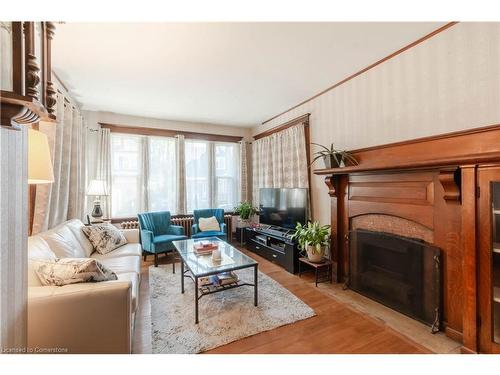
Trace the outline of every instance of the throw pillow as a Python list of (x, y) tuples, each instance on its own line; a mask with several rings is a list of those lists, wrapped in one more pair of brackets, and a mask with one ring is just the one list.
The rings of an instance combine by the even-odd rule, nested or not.
[(99, 224), (83, 227), (82, 226), (82, 230), (86, 235), (96, 251), (100, 254), (104, 254), (108, 253), (121, 246), (127, 243), (127, 241), (122, 232), (117, 228), (111, 224), (107, 223), (102, 223), (104, 224)]
[(198, 226), (199, 226), (200, 231), (204, 232), (207, 231), (221, 231), (220, 226), (215, 216), (211, 216), (213, 217), (205, 218), (199, 218)]
[(63, 258), (59, 259), (46, 259), (32, 260), (34, 269), (42, 284), (46, 286), (60, 286), (77, 283), (106, 281), (111, 280), (117, 280), (117, 275), (95, 259), (85, 258)]

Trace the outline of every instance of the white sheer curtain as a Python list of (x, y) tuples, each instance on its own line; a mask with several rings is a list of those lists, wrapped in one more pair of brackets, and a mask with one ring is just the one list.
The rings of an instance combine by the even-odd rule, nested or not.
[(239, 197), (240, 202), (244, 202), (250, 199), (248, 192), (248, 186), (247, 157), (248, 159), (247, 150), (247, 142), (242, 140), (239, 144), (240, 152), (240, 156), (239, 158), (240, 162), (239, 179), (240, 189), (239, 187), (240, 193), (240, 199)]
[(298, 124), (282, 131), (252, 142), (252, 149), (253, 185), (253, 203), (258, 206), (259, 202), (259, 192), (260, 188), (308, 188), (308, 173), (306, 143), (304, 124)]
[[(109, 194), (110, 194), (111, 190), (111, 139), (110, 130), (105, 128), (99, 129), (98, 152), (96, 178), (100, 180), (104, 180)], [(104, 218), (111, 218), (111, 200), (110, 195), (100, 197), (101, 203), (101, 208), (103, 212)]]
[(184, 135), (176, 135), (176, 176), (177, 180), (176, 184), (177, 202), (177, 214), (187, 214), (186, 193), (186, 184), (185, 161), (185, 140)]
[(60, 223), (73, 218), (83, 219), (85, 211), (85, 193), (86, 179), (85, 156), (87, 130), (82, 117), (78, 109), (69, 102), (62, 93), (58, 92), (57, 97), (57, 123), (40, 123), (38, 128), (48, 136), (54, 170), (54, 183), (36, 185), (35, 212), (33, 224), (33, 234), (52, 228)]

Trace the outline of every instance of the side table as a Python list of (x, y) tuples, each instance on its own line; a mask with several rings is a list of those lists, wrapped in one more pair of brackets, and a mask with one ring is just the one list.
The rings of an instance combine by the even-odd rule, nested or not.
[(303, 274), (302, 268), (304, 264), (309, 266), (313, 268), (315, 273), (315, 286), (317, 287), (318, 283), (330, 281), (328, 282), (332, 283), (332, 268), (333, 262), (327, 258), (323, 258), (323, 262), (319, 263), (314, 263), (310, 261), (305, 257), (300, 257), (299, 260), (299, 277), (301, 277), (302, 272)]

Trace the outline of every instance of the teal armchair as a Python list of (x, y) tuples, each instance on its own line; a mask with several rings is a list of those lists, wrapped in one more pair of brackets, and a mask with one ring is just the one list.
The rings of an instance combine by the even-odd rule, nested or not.
[[(196, 238), (216, 237), (224, 241), (227, 241), (227, 227), (224, 221), (224, 209), (204, 209), (200, 210), (193, 210), (193, 221), (191, 238), (195, 239)], [(198, 223), (200, 218), (207, 218), (215, 216), (220, 226), (220, 231), (207, 231), (203, 232), (199, 230)]]
[(172, 242), (178, 240), (183, 240), (188, 238), (184, 234), (184, 228), (181, 226), (171, 225), (171, 215), (169, 211), (161, 211), (159, 212), (151, 212), (138, 214), (140, 230), (141, 244), (145, 258), (148, 253), (154, 255), (154, 263), (156, 268), (158, 265), (158, 254), (170, 252), (174, 250), (175, 248)]

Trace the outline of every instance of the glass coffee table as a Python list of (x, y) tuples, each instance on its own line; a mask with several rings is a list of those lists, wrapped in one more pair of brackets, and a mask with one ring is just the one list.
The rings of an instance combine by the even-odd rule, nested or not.
[[(180, 257), (181, 265), (181, 292), (184, 293), (184, 279), (189, 278), (194, 281), (195, 289), (195, 323), (198, 324), (199, 308), (199, 301), (203, 296), (243, 286), (254, 286), (254, 305), (258, 306), (258, 263), (254, 260), (227, 243), (212, 237), (213, 238), (204, 238), (172, 241)], [(254, 271), (254, 282), (253, 284), (240, 280), (230, 284), (217, 286), (212, 285), (203, 287), (199, 287), (199, 279), (205, 277), (253, 267)], [(202, 240), (206, 241), (217, 242), (218, 248), (221, 252), (221, 260), (216, 262), (212, 261), (211, 255), (200, 255), (196, 254), (193, 247), (194, 243)]]

